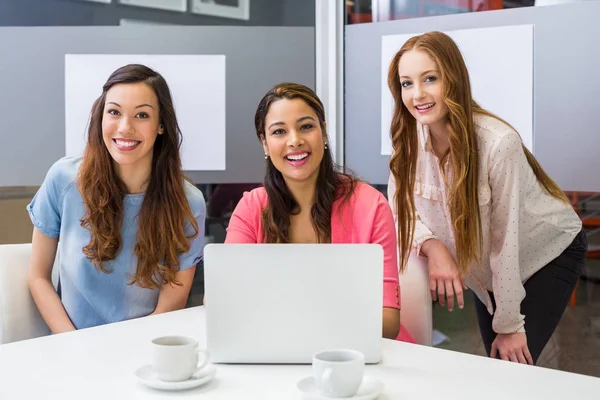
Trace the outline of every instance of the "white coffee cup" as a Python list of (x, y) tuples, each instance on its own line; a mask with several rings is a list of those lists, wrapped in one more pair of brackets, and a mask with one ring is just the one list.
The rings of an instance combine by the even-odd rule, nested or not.
[[(209, 360), (209, 354), (204, 350), (198, 349), (198, 342), (194, 339), (188, 337), (178, 336), (164, 336), (152, 340), (153, 352), (153, 361), (152, 366), (159, 379), (170, 382), (183, 381), (187, 380), (194, 374), (199, 371), (207, 365)], [(200, 354), (202, 354), (202, 361), (199, 365)]]
[(323, 396), (338, 398), (341, 397), (350, 397), (355, 395), (363, 380), (365, 361), (364, 355), (358, 351), (347, 349), (338, 349), (319, 352), (313, 355), (312, 368), (313, 374), (313, 378), (318, 389)]

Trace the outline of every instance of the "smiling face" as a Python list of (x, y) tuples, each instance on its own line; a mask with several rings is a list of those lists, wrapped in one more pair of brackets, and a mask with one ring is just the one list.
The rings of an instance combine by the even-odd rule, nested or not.
[(159, 106), (157, 97), (153, 89), (145, 83), (134, 83), (130, 84), (117, 84), (110, 88), (106, 93), (102, 121), (102, 133), (104, 142), (117, 168), (130, 167), (151, 168), (153, 148), (157, 135), (163, 133), (163, 128), (160, 124), (159, 117)]
[(316, 180), (325, 149), (326, 138), (316, 113), (303, 99), (281, 99), (272, 103), (265, 118), (265, 136), (261, 138), (265, 152), (270, 158), (273, 165), (283, 176), (286, 181), (304, 182), (308, 180)]
[(402, 90), (402, 102), (414, 118), (423, 125), (429, 125), (435, 130), (435, 126), (443, 125), (447, 119), (448, 109), (444, 102), (443, 94), (444, 90), (441, 74), (437, 65), (427, 53), (419, 50), (409, 50), (401, 58), (398, 65), (398, 73)]

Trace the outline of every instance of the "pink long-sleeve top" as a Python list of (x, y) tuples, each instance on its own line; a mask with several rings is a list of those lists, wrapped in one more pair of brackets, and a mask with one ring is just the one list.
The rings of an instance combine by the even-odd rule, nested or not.
[[(331, 224), (331, 243), (373, 243), (382, 245), (384, 253), (384, 270), (383, 307), (400, 309), (400, 291), (398, 275), (397, 244), (396, 230), (392, 211), (385, 197), (375, 189), (367, 184), (359, 182), (347, 203), (342, 205), (342, 199), (337, 200), (333, 206)], [(225, 243), (263, 243), (262, 211), (268, 203), (268, 197), (265, 189), (261, 187), (245, 193), (232, 214), (227, 230), (227, 235)], [(403, 326), (396, 340), (415, 342)]]

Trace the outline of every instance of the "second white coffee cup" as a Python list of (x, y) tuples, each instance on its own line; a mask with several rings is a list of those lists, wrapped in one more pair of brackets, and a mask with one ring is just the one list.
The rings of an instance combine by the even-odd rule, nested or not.
[(344, 397), (350, 397), (356, 394), (363, 380), (365, 361), (364, 355), (360, 352), (348, 349), (337, 349), (319, 352), (314, 355), (312, 364), (313, 376), (316, 386), (322, 395), (335, 398)]
[(194, 339), (182, 336), (164, 336), (152, 340), (153, 352), (153, 361), (152, 366), (159, 379), (170, 382), (183, 381), (187, 380), (194, 374), (202, 369), (208, 364), (209, 356), (207, 352), (198, 348), (198, 342)]

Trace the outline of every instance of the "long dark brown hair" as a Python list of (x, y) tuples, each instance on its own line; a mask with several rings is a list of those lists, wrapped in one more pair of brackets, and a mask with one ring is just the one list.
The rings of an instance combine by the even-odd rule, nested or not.
[[(455, 238), (457, 264), (462, 275), (466, 272), (473, 261), (480, 263), (480, 255), (482, 235), (481, 221), (478, 198), (479, 158), (474, 122), (474, 114), (481, 114), (498, 119), (513, 129), (510, 124), (479, 106), (472, 98), (469, 75), (465, 62), (457, 45), (449, 36), (441, 32), (431, 32), (409, 39), (395, 55), (390, 65), (388, 73), (388, 84), (395, 102), (395, 107), (390, 130), (393, 148), (393, 153), (389, 164), (396, 183), (395, 201), (398, 218), (398, 239), (401, 250), (400, 268), (403, 269), (408, 259), (414, 234), (414, 218), (416, 211), (413, 195), (414, 191), (418, 147), (416, 120), (402, 102), (402, 90), (398, 68), (401, 57), (409, 50), (420, 50), (429, 55), (439, 68), (444, 88), (444, 102), (448, 109), (449, 152), (441, 158), (441, 164), (449, 156), (454, 178), (452, 182), (447, 182), (449, 190), (449, 209)], [(544, 171), (541, 166), (527, 148), (522, 146), (528, 162), (541, 185), (549, 194), (568, 203), (567, 197), (556, 184)]]
[[(342, 205), (350, 198), (354, 191), (357, 181), (352, 175), (344, 172), (335, 163), (329, 148), (325, 148), (322, 160), (319, 167), (316, 185), (316, 200), (311, 210), (312, 224), (319, 243), (331, 243), (331, 222), (333, 205), (338, 199), (342, 199)], [(263, 241), (267, 243), (289, 243), (290, 216), (299, 213), (299, 205), (288, 188), (280, 171), (276, 169), (269, 157), (266, 161), (266, 171), (264, 179), (264, 184), (268, 197), (268, 204), (262, 212), (262, 221), (264, 232)], [(275, 102), (282, 99), (301, 99), (316, 112), (322, 132), (326, 135), (324, 107), (317, 95), (309, 88), (303, 85), (294, 83), (281, 83), (272, 88), (262, 99), (259, 104), (255, 116), (255, 125), (257, 137), (261, 140), (266, 137), (265, 128), (265, 120), (271, 105)]]
[[(181, 284), (176, 279), (176, 274), (179, 269), (179, 255), (190, 250), (190, 239), (198, 234), (199, 227), (186, 197), (184, 187), (185, 183), (179, 151), (182, 139), (168, 85), (160, 74), (143, 65), (132, 64), (117, 69), (108, 79), (99, 98), (93, 103), (87, 143), (78, 177), (78, 187), (86, 206), (86, 214), (81, 220), (81, 226), (90, 231), (90, 241), (82, 250), (86, 257), (102, 272), (110, 273), (103, 263), (115, 259), (122, 246), (121, 229), (123, 222), (123, 203), (128, 191), (116, 172), (113, 160), (103, 140), (102, 122), (107, 91), (116, 84), (143, 83), (155, 91), (159, 105), (159, 122), (164, 128), (163, 134), (157, 136), (153, 149), (152, 168), (138, 218), (137, 242), (134, 250), (138, 262), (135, 274), (130, 283), (151, 289), (159, 288), (163, 284)], [(187, 224), (191, 225), (195, 233), (189, 238), (184, 231)]]

